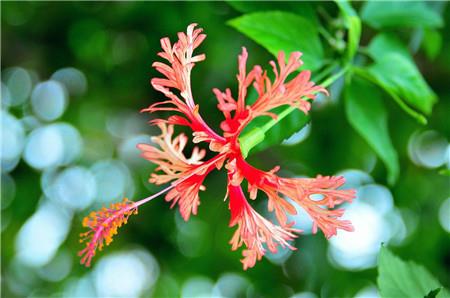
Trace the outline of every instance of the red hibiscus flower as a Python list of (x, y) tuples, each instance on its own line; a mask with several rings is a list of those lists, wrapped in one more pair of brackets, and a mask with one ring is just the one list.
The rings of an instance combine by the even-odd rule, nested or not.
[[(256, 117), (266, 116), (278, 118), (271, 110), (281, 106), (290, 106), (306, 113), (310, 110), (311, 102), (319, 92), (327, 93), (326, 89), (311, 82), (309, 70), (294, 74), (302, 64), (300, 51), (292, 53), (287, 60), (283, 52), (279, 53), (277, 63), (270, 61), (275, 77), (272, 81), (259, 65), (246, 72), (247, 51), (244, 47), (238, 61), (239, 69), (237, 98), (233, 97), (229, 88), (224, 91), (213, 89), (218, 101), (218, 108), (225, 116), (220, 125), (222, 133), (215, 132), (202, 118), (200, 108), (192, 93), (190, 79), (192, 70), (196, 63), (205, 60), (205, 54), (194, 55), (194, 51), (207, 36), (199, 29), (195, 29), (196, 24), (190, 24), (186, 33), (178, 33), (178, 41), (172, 45), (168, 38), (161, 39), (162, 52), (157, 54), (166, 61), (152, 64), (164, 77), (151, 79), (152, 86), (167, 97), (165, 101), (155, 103), (142, 111), (147, 112), (169, 111), (175, 113), (168, 118), (151, 120), (161, 129), (161, 135), (152, 138), (154, 145), (138, 144), (143, 157), (158, 166), (148, 181), (157, 185), (171, 182), (169, 187), (150, 197), (136, 202), (125, 201), (92, 213), (82, 222), (89, 230), (81, 236), (88, 243), (80, 253), (82, 263), (89, 266), (96, 249), (102, 249), (104, 243), (109, 244), (117, 230), (139, 206), (164, 193), (166, 201), (171, 202), (171, 207), (177, 206), (184, 220), (197, 213), (200, 203), (200, 191), (205, 189), (203, 182), (211, 171), (225, 168), (228, 174), (227, 189), (228, 207), (231, 213), (230, 226), (237, 228), (230, 242), (233, 251), (244, 245), (242, 262), (244, 269), (252, 267), (267, 251), (276, 252), (279, 246), (295, 249), (291, 242), (302, 231), (292, 228), (294, 223), (288, 221), (288, 215), (297, 213), (294, 204), (301, 206), (309, 215), (314, 222), (313, 231), (321, 230), (327, 238), (336, 235), (338, 229), (353, 231), (350, 221), (340, 219), (345, 211), (335, 207), (345, 202), (351, 202), (355, 194), (354, 190), (339, 190), (345, 181), (343, 177), (289, 178), (277, 176), (278, 167), (266, 172), (255, 168), (246, 162), (239, 139), (244, 128)], [(243, 180), (247, 181), (249, 198), (255, 201), (259, 190), (268, 197), (268, 210), (275, 213), (277, 224), (262, 216), (251, 207), (242, 188)], [(195, 147), (190, 157), (182, 153), (189, 139), (184, 133), (174, 137), (174, 126), (188, 126), (192, 131), (194, 143), (206, 143), (215, 156), (205, 161), (206, 151)], [(259, 96), (252, 105), (246, 103), (247, 90), (252, 84)], [(288, 81), (290, 74), (295, 76)]]

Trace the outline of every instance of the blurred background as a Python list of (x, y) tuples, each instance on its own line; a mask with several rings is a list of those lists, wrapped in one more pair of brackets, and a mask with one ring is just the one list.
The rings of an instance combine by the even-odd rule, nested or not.
[[(215, 172), (206, 181), (207, 190), (201, 195), (199, 214), (186, 222), (161, 197), (148, 204), (120, 230), (113, 243), (95, 257), (91, 268), (81, 267), (77, 253), (83, 245), (78, 242), (82, 218), (91, 211), (126, 197), (135, 200), (148, 196), (160, 189), (146, 182), (154, 167), (138, 155), (136, 143), (150, 143), (150, 136), (160, 132), (146, 123), (155, 115), (140, 114), (139, 110), (164, 97), (149, 85), (150, 78), (157, 75), (150, 65), (157, 59), (160, 37), (169, 36), (172, 40), (192, 22), (200, 23), (208, 36), (199, 51), (206, 53), (207, 59), (195, 67), (192, 78), (194, 95), (209, 123), (217, 128), (220, 123), (212, 88), (236, 90), (237, 57), (243, 45), (249, 50), (249, 65), (259, 64), (267, 68), (272, 56), (264, 49), (226, 24), (228, 20), (241, 14), (231, 6), (221, 2), (146, 2), (90, 3), (2, 2), (1, 151), (1, 284), (4, 297), (139, 297), (195, 297), (204, 296), (227, 297), (377, 297), (376, 280), (376, 258), (382, 241), (404, 259), (412, 259), (426, 266), (446, 287), (450, 287), (450, 195), (449, 177), (439, 173), (450, 167), (450, 90), (447, 85), (450, 74), (450, 29), (447, 22), (439, 31), (442, 45), (432, 59), (421, 49), (417, 50), (416, 61), (425, 78), (439, 98), (427, 125), (421, 126), (389, 101), (389, 129), (400, 159), (401, 176), (394, 186), (388, 187), (384, 168), (368, 145), (350, 126), (341, 103), (339, 86), (331, 87), (331, 97), (323, 99), (313, 107), (312, 123), (279, 145), (250, 156), (250, 162), (265, 170), (279, 164), (287, 176), (344, 175), (348, 182), (346, 187), (358, 189), (358, 198), (348, 209), (346, 217), (352, 220), (357, 231), (350, 233), (342, 232), (327, 242), (322, 234), (311, 235), (311, 221), (301, 209), (294, 219), (305, 233), (295, 241), (298, 251), (281, 250), (276, 254), (269, 254), (252, 269), (243, 272), (240, 261), (241, 251), (231, 252), (228, 242), (235, 230), (228, 227), (229, 211), (224, 200), (226, 175)], [(316, 3), (332, 15), (338, 12), (334, 3)], [(362, 43), (374, 34), (369, 30), (363, 30)], [(444, 21), (449, 20), (449, 11), (442, 9)], [(261, 197), (256, 203), (264, 206), (265, 198)]]

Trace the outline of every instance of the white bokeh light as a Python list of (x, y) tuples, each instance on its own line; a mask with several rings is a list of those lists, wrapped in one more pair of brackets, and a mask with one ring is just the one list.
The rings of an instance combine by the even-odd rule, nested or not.
[(318, 298), (318, 297), (315, 293), (311, 292), (299, 292), (301, 293), (297, 293), (289, 297), (292, 298)]
[(56, 123), (52, 125), (58, 132), (62, 139), (64, 146), (64, 152), (63, 157), (61, 161), (61, 165), (68, 165), (77, 160), (80, 155), (81, 155), (83, 146), (83, 141), (81, 136), (78, 130), (73, 126), (67, 123)]
[(196, 298), (205, 297), (211, 297), (213, 292), (214, 285), (211, 279), (201, 276), (192, 277), (185, 281), (182, 287), (181, 296), (183, 298), (187, 298), (198, 297)]
[(95, 283), (95, 287), (99, 297), (138, 297), (143, 295), (152, 288), (159, 276), (159, 267), (153, 256), (146, 251), (136, 249), (124, 252), (113, 253), (100, 259), (94, 269)]
[(81, 298), (94, 297), (98, 296), (95, 289), (94, 281), (92, 277), (93, 273), (86, 273), (83, 277), (79, 278), (72, 278), (68, 280), (65, 284), (63, 293), (62, 297), (77, 297)]
[(67, 250), (60, 250), (56, 255), (49, 263), (42, 267), (38, 268), (37, 273), (41, 278), (47, 281), (54, 282), (58, 282), (62, 280), (68, 276), (72, 268), (73, 262), (72, 264), (73, 258), (72, 253)]
[(268, 248), (264, 256), (266, 258), (272, 263), (277, 265), (281, 265), (287, 261), (292, 254), (293, 252), (290, 248), (286, 247), (279, 246), (277, 247), (277, 251), (276, 253), (272, 253)]
[(282, 145), (295, 145), (300, 143), (306, 139), (309, 135), (311, 131), (311, 125), (310, 123), (306, 125), (302, 128), (302, 129), (292, 135), (288, 138), (284, 140), (283, 139)]
[(386, 214), (392, 210), (394, 206), (393, 199), (392, 195), (389, 189), (382, 185), (373, 184), (369, 184), (359, 188), (357, 192), (357, 198), (356, 200), (360, 199), (372, 206), (376, 208), (377, 212), (383, 215)]
[(73, 126), (66, 123), (56, 123), (34, 129), (28, 137), (26, 143), (23, 157), (28, 164), (34, 168), (42, 170), (46, 168), (69, 164), (77, 158), (80, 154), (82, 146), (82, 140), (80, 134)]
[(31, 97), (31, 104), (33, 111), (37, 117), (43, 120), (52, 121), (57, 119), (62, 116), (67, 106), (67, 102), (68, 100), (65, 88), (62, 84), (56, 81), (48, 81), (37, 84), (33, 90)]
[(355, 189), (363, 185), (373, 183), (373, 179), (370, 175), (363, 171), (356, 169), (348, 169), (337, 173), (336, 176), (343, 176), (345, 179), (345, 185), (341, 188), (344, 189)]
[(302, 230), (302, 235), (307, 235), (312, 233), (313, 223), (312, 219), (306, 211), (296, 203), (289, 199), (287, 200), (296, 208), (296, 212), (298, 212), (294, 215), (288, 214), (288, 217), (290, 221), (294, 221), (294, 228)]
[(362, 289), (356, 293), (355, 298), (379, 298), (380, 296), (376, 287), (374, 286), (369, 286)]
[(20, 160), (20, 156), (15, 159), (11, 160), (2, 160), (1, 163), (1, 172), (7, 173), (13, 171), (16, 167), (18, 164)]
[[(331, 261), (334, 265), (351, 270), (361, 270), (370, 268), (376, 265), (376, 259), (381, 243), (401, 244), (408, 235), (408, 231), (400, 212), (394, 208), (393, 199), (392, 195), (389, 189), (381, 185), (373, 184), (365, 184), (357, 188), (357, 196), (352, 204), (347, 205), (344, 219), (350, 220), (354, 227), (354, 232), (338, 231), (338, 235), (331, 238), (328, 254)], [(361, 183), (354, 183), (355, 186)]]
[(48, 186), (50, 188), (44, 190), (45, 192), (51, 199), (63, 204), (63, 206), (76, 210), (82, 210), (88, 207), (93, 201), (97, 193), (97, 186), (93, 175), (87, 168), (77, 166), (67, 168), (54, 177)]
[(446, 157), (446, 166), (449, 171), (450, 169), (450, 144), (447, 148)]
[(4, 109), (8, 107), (6, 107), (11, 101), (11, 94), (7, 85), (2, 82), (1, 83), (1, 90), (0, 97), (1, 95), (2, 108)]
[(50, 125), (35, 129), (28, 137), (24, 153), (24, 160), (32, 167), (38, 169), (43, 169), (47, 167), (57, 166), (63, 158), (64, 154), (64, 144), (61, 135)]
[(44, 170), (41, 175), (40, 184), (41, 188), (46, 196), (51, 199), (52, 199), (53, 195), (52, 193), (53, 189), (52, 188), (55, 181), (57, 177), (60, 172), (57, 168), (49, 168), (45, 170)]
[(249, 288), (251, 287), (251, 285), (247, 278), (242, 275), (235, 273), (223, 273), (219, 278), (215, 284), (213, 290), (212, 297), (245, 297)]
[(87, 81), (85, 76), (82, 72), (75, 68), (71, 67), (66, 67), (68, 68), (63, 68), (58, 70), (52, 74), (51, 79), (59, 82), (63, 84), (71, 95), (75, 95), (76, 96), (81, 95), (85, 93), (87, 89)]
[(32, 115), (27, 115), (23, 117), (20, 120), (24, 127), (26, 131), (31, 131), (41, 126), (42, 124), (41, 120), (40, 120), (36, 117)]
[(2, 98), (2, 104), (9, 106), (17, 106), (25, 103), (29, 96), (33, 85), (32, 77), (30, 72), (23, 68), (18, 67), (9, 68), (4, 70), (2, 75), (9, 92), (9, 97)]
[(130, 171), (125, 164), (117, 160), (102, 160), (95, 163), (91, 168), (91, 172), (93, 173), (97, 187), (97, 201), (107, 203), (119, 200), (124, 197), (132, 197), (134, 192), (134, 186)]
[(12, 170), (17, 164), (19, 160), (24, 146), (25, 140), (25, 132), (22, 123), (18, 120), (12, 115), (5, 111), (1, 110), (0, 112), (1, 122), (1, 150), (0, 154), (2, 167), (2, 172), (8, 172)]
[(107, 131), (113, 136), (122, 138), (126, 138), (132, 135), (140, 134), (148, 130), (145, 119), (140, 115), (137, 114), (133, 111), (122, 111), (109, 115), (106, 123)]
[(397, 209), (394, 209), (388, 213), (384, 215), (384, 219), (389, 228), (388, 229), (388, 238), (389, 244), (396, 245), (401, 245), (408, 236), (414, 231), (415, 227), (408, 228), (403, 217), (401, 212)]
[(134, 135), (127, 138), (119, 145), (118, 151), (120, 159), (128, 164), (133, 166), (142, 165), (142, 158), (140, 157), (141, 151), (136, 148), (137, 144), (152, 144), (151, 140), (149, 135), (139, 134), (141, 135)]
[(330, 243), (329, 252), (332, 259), (340, 266), (351, 269), (363, 269), (372, 267), (376, 261), (376, 255), (382, 242), (386, 240), (385, 229), (382, 218), (375, 208), (365, 203), (354, 203), (346, 208), (345, 218), (351, 221), (355, 229), (353, 232), (339, 231), (337, 236), (330, 238)]
[(447, 139), (439, 133), (435, 131), (429, 130), (427, 131), (414, 133), (411, 137), (408, 144), (408, 153), (411, 160), (417, 165), (429, 168), (435, 168), (440, 166), (447, 162), (447, 157), (449, 145)]
[(17, 235), (16, 242), (16, 251), (18, 259), (25, 264), (32, 267), (40, 267), (48, 263), (55, 255), (59, 247), (66, 238), (70, 228), (71, 216), (61, 209), (46, 200), (31, 217), (24, 224)]

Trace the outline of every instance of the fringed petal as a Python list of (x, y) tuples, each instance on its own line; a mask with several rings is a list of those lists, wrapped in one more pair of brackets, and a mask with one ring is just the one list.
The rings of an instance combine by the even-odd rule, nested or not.
[(138, 149), (141, 150), (141, 156), (146, 159), (157, 165), (156, 171), (160, 171), (162, 173), (153, 173), (148, 181), (157, 184), (163, 184), (181, 177), (188, 171), (192, 169), (197, 165), (203, 164), (202, 159), (204, 158), (206, 151), (194, 147), (193, 152), (190, 158), (186, 158), (183, 152), (187, 143), (188, 139), (183, 133), (173, 138), (174, 129), (172, 124), (168, 126), (164, 123), (158, 123), (159, 126), (162, 132), (160, 136), (152, 137), (151, 141), (159, 146), (159, 150), (157, 147), (147, 144), (138, 144)]
[(243, 258), (241, 261), (245, 270), (254, 266), (262, 257), (266, 253), (266, 248), (273, 253), (276, 253), (279, 245), (293, 250), (297, 249), (288, 243), (298, 236), (293, 233), (299, 233), (302, 231), (288, 227), (281, 227), (274, 224), (257, 213), (248, 203), (244, 195), (240, 186), (234, 186), (230, 183), (228, 187), (229, 203), (231, 214), (230, 226), (238, 226), (230, 242), (233, 251), (244, 245), (246, 247), (243, 251)]
[(331, 209), (345, 202), (351, 202), (355, 196), (355, 190), (342, 190), (336, 189), (345, 183), (344, 177), (325, 177), (319, 176), (313, 179), (309, 178), (280, 178), (279, 192), (292, 199), (304, 209), (313, 220), (313, 233), (317, 232), (319, 227), (327, 238), (329, 238), (337, 234), (337, 230), (353, 231), (353, 227), (350, 221), (341, 219), (345, 210), (341, 208)]
[(353, 228), (350, 221), (340, 219), (344, 213), (344, 209), (332, 209), (345, 202), (351, 202), (355, 196), (355, 190), (343, 190), (339, 189), (345, 182), (344, 177), (317, 176), (317, 178), (283, 178), (276, 175), (277, 167), (269, 172), (264, 172), (253, 167), (244, 160), (238, 157), (234, 161), (234, 165), (229, 163), (228, 167), (235, 167), (234, 171), (229, 171), (230, 181), (239, 183), (245, 178), (249, 184), (249, 190), (251, 198), (256, 197), (257, 190), (261, 190), (268, 196), (269, 202), (268, 207), (270, 211), (274, 211), (277, 218), (281, 226), (288, 226), (292, 223), (287, 222), (287, 214), (295, 214), (295, 207), (290, 203), (285, 200), (282, 196), (290, 198), (307, 212), (314, 222), (313, 229), (314, 234), (320, 228), (327, 238), (337, 234), (337, 230), (353, 231)]
[[(188, 26), (186, 33), (182, 32), (178, 33), (179, 40), (172, 46), (168, 38), (161, 38), (161, 46), (163, 50), (158, 55), (166, 60), (168, 64), (160, 62), (155, 62), (151, 65), (164, 76), (161, 78), (152, 78), (151, 83), (156, 90), (161, 92), (170, 99), (162, 103), (157, 103), (152, 105), (148, 108), (143, 110), (148, 112), (165, 111), (174, 111), (184, 114), (185, 122), (174, 121), (169, 119), (167, 123), (185, 125), (190, 126), (193, 131), (201, 131), (206, 133), (210, 137), (204, 140), (207, 142), (217, 142), (224, 143), (225, 139), (217, 134), (207, 125), (198, 112), (198, 106), (195, 104), (191, 89), (191, 71), (197, 62), (205, 60), (205, 54), (193, 55), (193, 51), (199, 46), (206, 37), (206, 35), (201, 33), (203, 29), (195, 29), (197, 24), (192, 24)], [(175, 90), (178, 95), (174, 94)], [(160, 123), (163, 121), (156, 121)]]
[(271, 83), (266, 74), (256, 73), (254, 86), (258, 92), (259, 97), (255, 103), (250, 107), (255, 117), (262, 115), (266, 112), (283, 105), (289, 105), (297, 108), (306, 113), (310, 110), (310, 104), (305, 98), (313, 100), (318, 92), (328, 93), (325, 89), (320, 86), (316, 86), (313, 82), (309, 81), (310, 75), (310, 71), (302, 71), (287, 83), (288, 76), (297, 70), (303, 63), (300, 58), (302, 54), (299, 52), (292, 52), (286, 65), (285, 60), (285, 55), (281, 51), (278, 56), (278, 67), (272, 60), (271, 64), (275, 75), (275, 80)]
[(171, 207), (172, 209), (177, 203), (179, 206), (179, 211), (183, 219), (186, 221), (188, 220), (191, 214), (197, 215), (198, 206), (200, 205), (199, 194), (199, 190), (205, 190), (205, 187), (203, 185), (203, 181), (209, 172), (202, 175), (195, 175), (187, 179), (180, 183), (167, 194), (165, 198), (167, 202), (172, 202)]

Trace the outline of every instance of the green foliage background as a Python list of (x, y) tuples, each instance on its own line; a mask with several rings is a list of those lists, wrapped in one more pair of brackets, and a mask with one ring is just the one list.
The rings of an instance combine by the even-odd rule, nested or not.
[[(450, 42), (449, 13), (446, 4), (417, 2), (406, 9), (404, 4), (386, 2), (374, 3), (352, 3), (355, 10), (345, 3), (321, 2), (266, 2), (256, 4), (252, 2), (146, 2), (92, 3), (2, 2), (2, 70), (17, 65), (34, 71), (45, 81), (56, 69), (71, 66), (83, 71), (87, 79), (88, 89), (84, 95), (71, 97), (68, 108), (61, 120), (73, 124), (80, 132), (84, 141), (84, 151), (77, 163), (87, 167), (99, 159), (117, 157), (121, 138), (109, 135), (106, 125), (108, 116), (135, 112), (164, 97), (150, 88), (149, 79), (158, 74), (150, 67), (159, 49), (159, 39), (167, 35), (173, 39), (191, 23), (199, 23), (208, 36), (199, 51), (206, 53), (207, 59), (195, 67), (192, 79), (194, 94), (208, 123), (218, 129), (220, 117), (211, 88), (236, 90), (237, 57), (244, 45), (249, 51), (249, 65), (260, 64), (265, 68), (278, 50), (304, 52), (305, 68), (313, 70), (315, 76), (328, 71), (330, 75), (352, 63), (347, 75), (331, 87), (331, 100), (311, 112), (312, 125), (310, 136), (300, 144), (285, 146), (278, 143), (297, 130), (298, 120), (286, 119), (258, 150), (253, 150), (248, 159), (265, 170), (279, 164), (289, 175), (331, 175), (345, 169), (359, 169), (370, 172), (376, 183), (389, 185), (396, 207), (413, 215), (417, 226), (406, 239), (391, 249), (403, 259), (411, 259), (423, 265), (446, 287), (450, 287), (450, 235), (439, 225), (438, 212), (442, 202), (450, 196), (449, 177), (438, 172), (446, 168), (428, 169), (414, 164), (408, 156), (408, 141), (415, 131), (434, 130), (450, 140), (450, 91), (448, 85), (450, 74)], [(96, 262), (104, 255), (136, 246), (145, 248), (156, 258), (161, 271), (154, 289), (144, 295), (158, 297), (179, 296), (182, 283), (193, 276), (206, 276), (215, 282), (224, 272), (234, 272), (247, 279), (253, 286), (240, 296), (269, 297), (287, 297), (299, 292), (311, 292), (321, 297), (351, 297), (364, 287), (376, 285), (377, 269), (350, 271), (332, 265), (327, 257), (328, 243), (321, 234), (300, 236), (296, 243), (298, 249), (282, 267), (265, 260), (243, 273), (239, 260), (241, 252), (231, 252), (228, 243), (233, 231), (228, 227), (229, 213), (223, 198), (225, 194), (225, 174), (213, 173), (206, 182), (207, 189), (201, 196), (199, 215), (186, 224), (193, 232), (183, 239), (186, 245), (196, 245), (197, 255), (190, 257), (183, 253), (178, 240), (177, 213), (161, 198), (141, 208), (139, 213), (120, 232), (111, 246), (96, 256)], [(4, 297), (20, 297), (8, 282), (16, 252), (15, 239), (24, 222), (35, 212), (42, 196), (40, 181), (41, 173), (21, 161), (10, 175), (16, 183), (16, 194), (11, 204), (2, 211), (2, 247), (2, 290)], [(69, 275), (59, 282), (45, 281), (29, 270), (32, 288), (27, 293), (27, 284), (20, 285), (25, 296), (60, 296), (69, 281), (84, 275), (91, 270), (78, 265), (76, 254), (80, 247), (77, 236), (81, 230), (81, 221), (88, 209), (74, 215), (71, 231), (61, 248), (73, 254), (73, 266)], [(139, 164), (130, 166), (136, 189), (133, 199), (144, 198), (158, 189), (145, 181), (154, 168), (144, 160)], [(157, 130), (144, 124), (153, 116), (141, 115), (139, 133), (158, 134)], [(9, 112), (19, 118), (26, 114), (26, 108), (11, 108)]]

